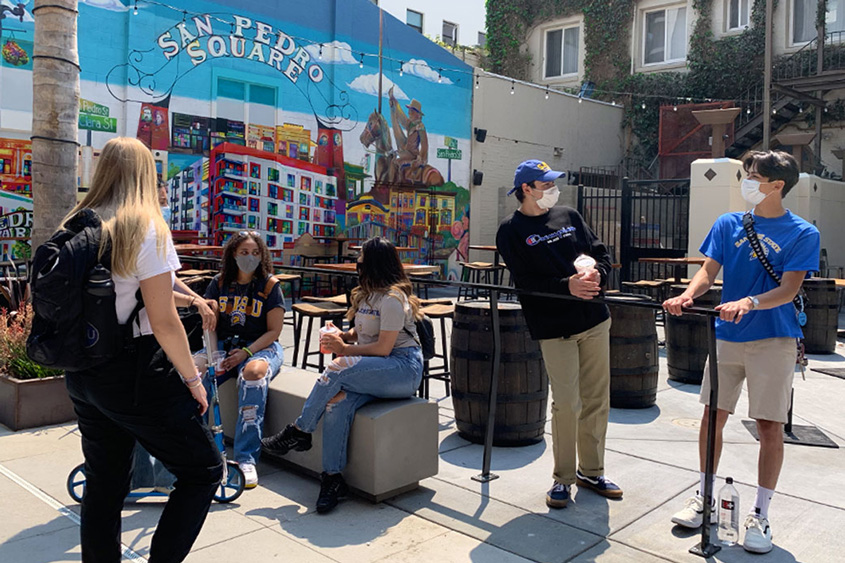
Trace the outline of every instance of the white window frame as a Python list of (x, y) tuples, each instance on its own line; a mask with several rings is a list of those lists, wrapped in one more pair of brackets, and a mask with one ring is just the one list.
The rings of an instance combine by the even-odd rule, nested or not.
[[(447, 20), (442, 20), (441, 33), (441, 39), (445, 44), (453, 46), (453, 47), (458, 45), (459, 28), (459, 24), (451, 22)], [(442, 33), (447, 25), (452, 26), (454, 30), (454, 36), (448, 39), (454, 41), (450, 44), (445, 35)]]
[[(411, 28), (415, 30), (419, 31), (419, 33), (423, 34), (425, 18), (424, 17), (424, 13), (416, 11), (417, 10), (406, 9), (406, 25)], [(415, 26), (411, 25), (408, 21), (408, 14), (411, 13), (416, 14), (420, 16), (420, 25), (419, 29)]]
[[(728, 32), (734, 32), (741, 31), (750, 26), (750, 18), (752, 7), (754, 0), (725, 0), (725, 6), (726, 10), (725, 17), (725, 30)], [(738, 25), (734, 27), (731, 26), (731, 6), (735, 1), (738, 5)], [(744, 14), (742, 8), (745, 3), (745, 9)], [(787, 0), (791, 2), (794, 0)]]
[[(641, 24), (640, 28), (642, 33), (640, 55), (641, 64), (643, 68), (654, 67), (658, 67), (664, 65), (670, 65), (685, 62), (688, 55), (689, 45), (688, 24), (687, 19), (689, 8), (686, 4), (672, 4), (641, 10)], [(669, 26), (664, 23), (664, 60), (656, 62), (646, 62), (647, 20), (648, 15), (658, 12), (662, 12), (666, 13), (670, 10), (676, 10), (683, 7), (685, 11), (684, 31), (685, 51), (683, 58), (668, 59), (667, 56), (669, 40)], [(668, 22), (668, 18), (664, 14), (664, 21)]]
[[(812, 6), (813, 10), (811, 16), (811, 20), (813, 23), (813, 33), (809, 39), (804, 41), (794, 41), (795, 9), (795, 0), (789, 0), (788, 43), (790, 47), (800, 47), (805, 45), (813, 40), (817, 37), (815, 25), (815, 19), (816, 15), (815, 11), (817, 4), (813, 2)], [(840, 6), (838, 5), (835, 7), (837, 12), (837, 19), (845, 18), (845, 2)], [(826, 27), (826, 32), (829, 33), (832, 31), (845, 31), (845, 29), (841, 30), (832, 30)], [(828, 3), (828, 16), (830, 13), (831, 4)], [(841, 15), (839, 11), (843, 12)], [(825, 22), (828, 24), (831, 22)]]
[[(577, 77), (581, 69), (581, 56), (582, 30), (581, 21), (575, 21), (543, 29), (542, 54), (543, 80), (567, 79), (568, 78)], [(556, 31), (561, 31), (561, 60), (560, 73), (555, 75), (547, 75), (548, 40), (549, 34)], [(565, 37), (567, 29), (578, 29), (578, 34), (576, 60), (576, 71), (564, 73), (563, 67), (565, 59)]]

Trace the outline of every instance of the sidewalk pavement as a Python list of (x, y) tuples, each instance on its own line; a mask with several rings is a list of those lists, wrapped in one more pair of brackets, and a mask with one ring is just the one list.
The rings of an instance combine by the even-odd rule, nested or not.
[[(377, 505), (352, 497), (328, 515), (318, 515), (314, 509), (319, 482), (266, 463), (259, 464), (260, 484), (229, 505), (214, 504), (188, 561), (401, 562), (419, 561), (496, 563), (501, 562), (698, 562), (687, 550), (700, 541), (700, 533), (676, 527), (669, 520), (698, 486), (697, 436), (702, 407), (698, 404), (698, 387), (667, 380), (665, 352), (661, 351), (657, 406), (640, 410), (611, 409), (606, 461), (608, 475), (625, 489), (624, 499), (613, 501), (574, 487), (571, 504), (561, 511), (547, 508), (543, 499), (552, 482), (552, 444), (549, 423), (543, 442), (529, 447), (493, 449), (492, 470), (500, 478), (484, 485), (470, 479), (481, 472), (482, 447), (463, 440), (455, 432), (453, 409), (441, 383), (432, 380), (432, 397), (440, 407), (440, 474), (422, 482), (420, 488)], [(842, 414), (845, 380), (808, 370), (805, 381), (796, 374), (794, 425), (816, 426), (838, 445), (838, 449), (786, 444), (786, 460), (770, 514), (775, 546), (769, 555), (751, 555), (738, 546), (723, 549), (710, 560), (719, 562), (818, 563), (845, 561), (845, 470), (845, 418)], [(71, 469), (82, 462), (78, 432), (74, 423), (13, 433), (0, 425), (0, 563), (79, 562), (78, 507), (67, 494), (64, 484)], [(745, 394), (726, 427), (717, 491), (726, 476), (733, 476), (740, 493), (741, 522), (754, 499), (758, 444), (741, 422), (748, 417)], [(144, 561), (162, 505), (161, 499), (126, 502), (122, 536), (129, 560)], [(839, 342), (836, 355), (811, 356), (810, 367), (845, 367), (845, 347)], [(292, 352), (292, 332), (286, 329), (281, 336), (289, 363)]]

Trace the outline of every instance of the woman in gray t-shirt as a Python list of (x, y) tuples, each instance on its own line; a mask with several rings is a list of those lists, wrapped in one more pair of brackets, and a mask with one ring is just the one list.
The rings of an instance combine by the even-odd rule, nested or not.
[(405, 273), (394, 244), (385, 239), (376, 237), (365, 242), (358, 263), (359, 286), (352, 291), (352, 302), (347, 317), (355, 326), (348, 331), (322, 335), (321, 345), (338, 356), (327, 367), (309, 395), (298, 419), (278, 434), (263, 439), (262, 444), (266, 451), (282, 456), (291, 450), (304, 451), (311, 448), (311, 437), (321, 417), (325, 416), (323, 426), (323, 468), (321, 489), (316, 508), (321, 514), (332, 510), (349, 489), (340, 474), (346, 465), (348, 435), (356, 410), (376, 398), (406, 398), (414, 394), (422, 378), (423, 360), (414, 320), (419, 316), (419, 301), (412, 293), (412, 286)]

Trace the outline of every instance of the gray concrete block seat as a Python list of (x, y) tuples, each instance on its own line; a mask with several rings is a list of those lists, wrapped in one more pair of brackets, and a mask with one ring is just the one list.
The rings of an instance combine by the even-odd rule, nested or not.
[[(438, 471), (438, 409), (435, 403), (414, 397), (400, 400), (377, 400), (366, 405), (357, 411), (351, 430), (348, 448), (348, 463), (343, 475), (349, 486), (362, 496), (374, 502), (378, 502), (417, 488), (420, 480), (436, 475)], [(300, 414), (306, 398), (320, 374), (288, 366), (283, 366), (282, 370), (270, 384), (264, 424), (264, 435), (270, 435), (280, 431)], [(322, 470), (322, 421), (313, 435), (312, 448), (306, 452), (290, 452), (282, 458), (263, 455), (262, 460), (279, 461), (300, 471), (317, 476)], [(237, 412), (237, 390), (233, 379), (220, 386), (221, 410), (225, 435), (232, 438)]]

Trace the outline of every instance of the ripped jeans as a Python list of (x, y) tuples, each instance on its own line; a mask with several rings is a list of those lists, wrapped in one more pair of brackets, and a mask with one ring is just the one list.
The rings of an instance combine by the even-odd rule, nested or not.
[[(284, 355), (282, 346), (278, 342), (274, 342), (269, 346), (257, 352), (237, 367), (216, 378), (219, 385), (237, 375), (238, 397), (238, 414), (234, 438), (233, 457), (237, 463), (257, 464), (260, 454), (264, 417), (267, 399), (269, 382), (278, 374), (283, 362)], [(256, 360), (264, 360), (269, 364), (265, 377), (255, 380), (245, 380), (242, 375), (244, 369), (247, 364)], [(206, 389), (210, 395), (210, 381), (205, 381)]]
[[(394, 348), (389, 356), (341, 356), (332, 361), (315, 384), (295, 425), (304, 432), (313, 433), (323, 417), (323, 441), (322, 448), (323, 470), (330, 474), (339, 473), (345, 468), (347, 460), (347, 446), (350, 429), (357, 409), (372, 400), (380, 398), (389, 399), (408, 398), (414, 395), (422, 379), (423, 361), (420, 347)], [(345, 396), (335, 403), (328, 402), (340, 392), (344, 392)]]

